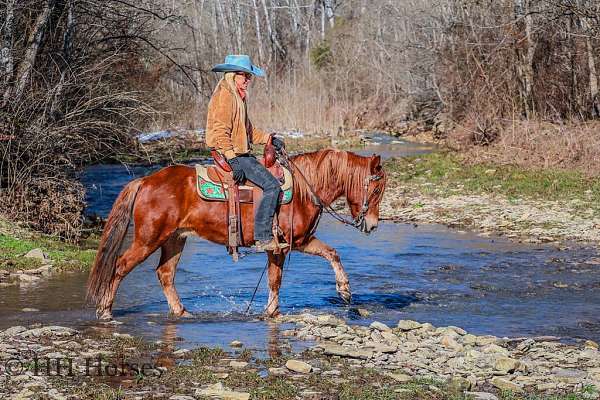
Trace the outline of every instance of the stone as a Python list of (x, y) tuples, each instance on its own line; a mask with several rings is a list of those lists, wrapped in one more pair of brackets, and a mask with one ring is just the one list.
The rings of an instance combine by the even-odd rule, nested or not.
[(375, 321), (370, 324), (370, 328), (373, 329), (380, 331), (391, 331), (391, 328), (385, 324), (378, 321)]
[(224, 400), (250, 400), (250, 394), (248, 393), (231, 391), (230, 389), (224, 387), (220, 382), (213, 385), (210, 385), (205, 388), (197, 389), (195, 393), (196, 396), (205, 396), (211, 398), (216, 398)]
[(364, 346), (370, 349), (372, 348), (376, 353), (393, 353), (397, 351), (398, 350), (397, 346), (393, 346), (382, 343), (376, 342), (370, 342)]
[(537, 390), (542, 392), (547, 391), (552, 391), (557, 389), (558, 385), (557, 383), (553, 382), (550, 382), (546, 383), (540, 383), (536, 385), (536, 388)]
[(230, 342), (230, 346), (233, 347), (238, 348), (243, 347), (243, 343), (241, 341), (237, 340), (232, 340), (234, 341)]
[(195, 398), (191, 396), (183, 395), (175, 395), (170, 397), (169, 396), (169, 400), (195, 400)]
[(133, 336), (129, 334), (124, 334), (116, 332), (114, 332), (112, 336), (116, 338), (129, 340), (133, 339)]
[(557, 381), (567, 383), (578, 383), (585, 378), (588, 374), (584, 371), (575, 369), (564, 369), (556, 368), (551, 371), (554, 376), (552, 377)]
[(325, 344), (320, 346), (323, 350), (324, 354), (329, 355), (334, 355), (344, 357), (362, 359), (367, 359), (373, 356), (373, 352), (366, 349), (354, 349), (338, 345), (332, 344)]
[(362, 317), (368, 317), (371, 313), (366, 309), (362, 308), (358, 308), (357, 311), (358, 314)]
[(469, 380), (465, 378), (459, 376), (455, 376), (455, 377), (450, 378), (447, 382), (448, 387), (453, 390), (458, 392), (462, 392), (467, 391), (472, 389), (472, 382)]
[(520, 361), (507, 357), (501, 357), (496, 360), (496, 361), (494, 365), (494, 368), (499, 371), (506, 372), (504, 373), (509, 373), (513, 372), (517, 369), (518, 369), (520, 365)]
[(458, 335), (463, 336), (467, 334), (467, 332), (463, 329), (459, 327), (453, 326), (448, 326), (447, 329), (452, 330), (458, 334)]
[(310, 373), (312, 369), (311, 365), (305, 362), (299, 360), (295, 360), (291, 359), (293, 360), (288, 360), (285, 365), (289, 370), (300, 373)]
[(34, 308), (27, 308), (27, 307), (20, 310), (23, 312), (38, 312), (41, 310)]
[(270, 375), (281, 376), (286, 374), (288, 370), (285, 368), (277, 368), (273, 367), (268, 369)]
[(477, 338), (475, 335), (469, 334), (468, 333), (462, 337), (462, 341), (464, 345), (471, 345), (476, 344)]
[(34, 283), (39, 281), (42, 279), (39, 277), (34, 275), (24, 274), (18, 274), (17, 277), (19, 281), (19, 282), (30, 283)]
[(229, 364), (229, 366), (235, 369), (241, 369), (245, 368), (248, 364), (248, 362), (242, 361), (231, 361)]
[(424, 326), (420, 323), (415, 321), (409, 320), (400, 320), (397, 326), (400, 330), (405, 331), (409, 331), (421, 328)]
[(53, 265), (44, 265), (40, 267), (39, 268), (27, 270), (28, 275), (29, 274), (40, 275), (46, 275), (50, 273), (52, 266)]
[(508, 356), (509, 352), (508, 350), (502, 347), (495, 344), (488, 344), (487, 346), (483, 347), (482, 352), (486, 354), (500, 354)]
[(26, 258), (30, 258), (37, 259), (43, 262), (47, 261), (48, 259), (47, 255), (40, 248), (36, 248), (27, 252), (24, 256)]
[(341, 376), (341, 371), (337, 370), (333, 369), (335, 370), (324, 371), (323, 374), (323, 375), (330, 376)]
[(13, 326), (0, 333), (0, 337), (10, 337), (16, 335), (25, 331), (28, 329), (22, 326)]
[(521, 393), (523, 392), (523, 388), (519, 385), (505, 378), (499, 377), (495, 377), (491, 380), (491, 384), (497, 388), (501, 390), (505, 390), (510, 391), (517, 393)]
[(79, 332), (74, 329), (58, 326), (47, 326), (45, 327), (37, 328), (26, 330), (21, 332), (16, 335), (17, 336), (25, 338), (35, 337), (50, 336), (57, 336), (59, 337), (76, 335)]
[(341, 325), (345, 325), (345, 321), (342, 320), (332, 315), (321, 315), (316, 318), (316, 320), (317, 324), (323, 326), (331, 326), (335, 327)]
[(476, 344), (479, 346), (484, 346), (492, 344), (495, 344), (498, 340), (498, 338), (494, 336), (478, 336), (476, 340)]
[(447, 348), (455, 351), (459, 351), (463, 349), (463, 346), (456, 341), (453, 336), (448, 335), (444, 335), (440, 340), (440, 344), (445, 347)]
[(591, 340), (586, 340), (584, 343), (584, 347), (594, 349), (599, 349), (599, 344)]
[(185, 355), (191, 351), (187, 349), (179, 349), (175, 351), (174, 350), (173, 355), (180, 357)]
[(385, 375), (391, 378), (400, 383), (408, 383), (412, 381), (413, 379), (410, 375), (403, 373), (388, 373)]
[(483, 392), (465, 392), (465, 395), (469, 398), (473, 400), (498, 400), (497, 396), (491, 393)]

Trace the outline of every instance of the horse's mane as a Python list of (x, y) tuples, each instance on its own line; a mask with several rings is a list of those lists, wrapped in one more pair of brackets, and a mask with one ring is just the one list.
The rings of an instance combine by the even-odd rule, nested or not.
[[(334, 193), (339, 189), (339, 185), (341, 185), (346, 195), (353, 192), (362, 190), (362, 186), (368, 173), (369, 162), (369, 158), (360, 156), (351, 152), (332, 149), (325, 149), (301, 154), (292, 157), (293, 163), (299, 168), (318, 196), (324, 199), (332, 198)], [(295, 175), (294, 184), (294, 193), (300, 195), (300, 201), (304, 201), (311, 198), (311, 194), (310, 190), (303, 178), (299, 176), (292, 166), (292, 171)], [(337, 182), (337, 185), (332, 186), (332, 182)]]

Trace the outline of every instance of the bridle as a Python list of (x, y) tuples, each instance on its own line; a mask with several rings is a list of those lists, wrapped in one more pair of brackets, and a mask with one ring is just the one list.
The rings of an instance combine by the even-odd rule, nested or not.
[[(381, 189), (378, 185), (369, 195), (369, 187), (371, 182), (378, 181), (384, 178), (382, 169), (375, 174), (365, 177), (363, 185), (363, 198), (360, 211), (354, 219), (350, 219), (340, 214), (329, 205), (325, 205), (321, 199), (316, 194), (314, 190), (302, 172), (294, 162), (290, 158), (285, 149), (282, 149), (280, 154), (278, 151), (278, 158), (281, 164), (288, 167), (292, 173), (297, 172), (308, 187), (314, 204), (320, 208), (320, 213), (325, 212), (341, 223), (356, 228), (362, 232), (368, 234), (366, 230), (366, 216), (370, 207), (370, 203), (374, 196), (379, 195)], [(289, 167), (293, 167), (294, 171)]]

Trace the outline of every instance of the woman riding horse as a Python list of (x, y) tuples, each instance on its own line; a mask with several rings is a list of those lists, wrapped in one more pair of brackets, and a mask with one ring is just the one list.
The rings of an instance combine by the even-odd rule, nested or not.
[(281, 193), (280, 183), (250, 152), (252, 143), (259, 144), (266, 144), (270, 139), (274, 147), (279, 151), (284, 147), (284, 142), (280, 139), (259, 129), (254, 128), (248, 116), (246, 101), (248, 87), (253, 76), (265, 76), (264, 71), (251, 63), (249, 56), (245, 55), (228, 55), (225, 59), (225, 63), (216, 65), (211, 71), (218, 72), (225, 72), (213, 93), (208, 106), (208, 115), (206, 129), (206, 139), (207, 145), (213, 148), (219, 153), (226, 158), (232, 169), (234, 182), (240, 184), (247, 178), (263, 190), (263, 195), (254, 218), (254, 231), (255, 247), (258, 252), (271, 251), (289, 246), (286, 244), (277, 244), (273, 237), (272, 228), (273, 220)]

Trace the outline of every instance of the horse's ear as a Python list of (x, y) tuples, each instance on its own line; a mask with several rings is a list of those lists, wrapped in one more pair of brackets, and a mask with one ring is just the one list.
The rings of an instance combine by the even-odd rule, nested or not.
[(380, 167), (381, 159), (380, 155), (374, 155), (371, 157), (370, 164), (370, 169), (371, 173), (376, 173)]

